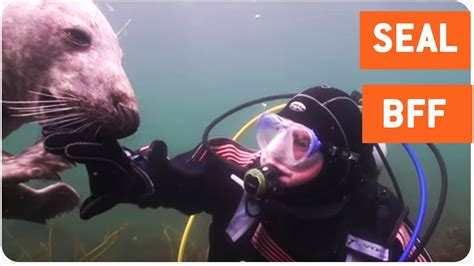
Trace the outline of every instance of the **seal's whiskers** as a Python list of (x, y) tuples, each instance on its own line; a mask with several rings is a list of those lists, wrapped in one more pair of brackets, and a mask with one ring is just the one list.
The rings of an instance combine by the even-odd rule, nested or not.
[(22, 101), (14, 101), (2, 100), (2, 103), (9, 104), (33, 104), (50, 103), (67, 103), (67, 101), (65, 100), (40, 100)]
[(92, 122), (85, 124), (73, 131), (75, 133), (79, 133), (84, 131), (89, 127), (96, 123), (98, 121), (92, 121)]
[(84, 117), (82, 118), (78, 117), (80, 118), (70, 119), (66, 121), (62, 121), (53, 125), (57, 126), (59, 127), (54, 127), (58, 129), (63, 129), (71, 126), (77, 124), (82, 123), (88, 120), (89, 119)]
[(59, 108), (48, 110), (43, 110), (36, 112), (29, 113), (13, 114), (10, 116), (15, 117), (27, 117), (32, 116), (30, 117), (38, 116), (51, 113), (55, 113), (68, 111), (76, 109), (78, 109), (78, 107), (68, 107), (66, 108)]
[(98, 122), (99, 121), (93, 121), (89, 126), (82, 130), (83, 131), (85, 131), (85, 137), (86, 139), (90, 139), (90, 137), (94, 138), (95, 137), (95, 133), (97, 129), (93, 131), (87, 131), (85, 130), (89, 128), (93, 128), (92, 126)]
[(49, 124), (45, 125), (46, 126), (55, 126), (55, 128), (59, 129), (66, 128), (75, 124), (81, 123), (86, 121), (87, 119), (87, 117), (75, 117), (73, 118), (65, 119), (65, 120), (57, 122), (53, 122)]
[(119, 37), (119, 36), (125, 29), (131, 21), (131, 19), (128, 19), (128, 20), (125, 24), (116, 34), (117, 37)]
[(32, 106), (22, 107), (8, 106), (8, 109), (12, 110), (25, 111), (39, 110), (46, 109), (50, 109), (60, 107), (68, 106), (68, 104), (64, 103), (59, 104), (44, 105), (38, 106)]
[(65, 91), (61, 91), (61, 93), (63, 97), (67, 97), (72, 98), (76, 100), (80, 100), (76, 97), (79, 97), (71, 92)]
[(83, 116), (83, 113), (75, 113), (67, 115), (57, 117), (49, 118), (37, 121), (41, 124), (50, 122), (59, 120), (73, 117), (82, 116)]
[(96, 130), (93, 137), (95, 140), (97, 137), (97, 136), (102, 128), (102, 125), (100, 125)]
[[(33, 91), (31, 91), (31, 90), (27, 92), (38, 95), (45, 96), (58, 99), (70, 100), (74, 101), (78, 101), (78, 99), (73, 97), (67, 97), (62, 95), (60, 96), (49, 93)], [(45, 89), (49, 89), (48, 87), (40, 85), (39, 87)]]

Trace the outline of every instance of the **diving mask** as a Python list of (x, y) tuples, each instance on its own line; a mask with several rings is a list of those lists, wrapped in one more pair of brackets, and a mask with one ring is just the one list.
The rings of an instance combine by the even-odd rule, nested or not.
[(257, 123), (257, 140), (262, 156), (270, 158), (291, 168), (296, 168), (305, 167), (309, 163), (313, 163), (320, 159), (322, 155), (318, 152), (320, 149), (321, 143), (313, 131), (305, 126), (279, 116), (273, 113), (264, 113), (259, 119)]

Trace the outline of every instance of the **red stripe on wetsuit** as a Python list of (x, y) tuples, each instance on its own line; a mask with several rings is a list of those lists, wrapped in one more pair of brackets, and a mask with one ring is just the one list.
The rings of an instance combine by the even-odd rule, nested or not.
[[(407, 247), (409, 242), (411, 238), (412, 233), (410, 229), (406, 224), (402, 224), (402, 226), (400, 227), (396, 236), (397, 240), (399, 241), (402, 246), (403, 250)], [(425, 262), (432, 261), (431, 257), (430, 256), (425, 249), (417, 256), (418, 257), (414, 260), (417, 262)], [(410, 250), (410, 255), (411, 255), (416, 251), (416, 247), (415, 245), (411, 251)], [(419, 239), (417, 239), (418, 244), (419, 243)]]
[[(248, 152), (238, 148), (232, 144), (224, 144), (226, 145), (212, 147), (218, 155), (243, 167), (247, 166), (253, 162), (257, 156), (256, 153)], [(198, 161), (202, 161), (207, 155), (207, 150), (203, 150), (201, 145), (197, 148), (202, 150), (197, 153), (201, 153), (199, 157)], [(138, 150), (141, 154), (147, 153), (149, 150), (149, 145), (143, 147)]]
[[(231, 144), (224, 144), (226, 145), (218, 146), (213, 146), (212, 148), (216, 153), (217, 155), (221, 156), (227, 160), (231, 161), (243, 167), (253, 163), (256, 158), (256, 153), (248, 152), (238, 148), (235, 145)], [(207, 150), (204, 150), (200, 156), (198, 160), (198, 161), (202, 161), (206, 156), (207, 154)]]
[(251, 242), (254, 247), (263, 257), (269, 261), (278, 262), (294, 262), (294, 259), (290, 256), (273, 241), (267, 233), (262, 224), (260, 222), (251, 240)]

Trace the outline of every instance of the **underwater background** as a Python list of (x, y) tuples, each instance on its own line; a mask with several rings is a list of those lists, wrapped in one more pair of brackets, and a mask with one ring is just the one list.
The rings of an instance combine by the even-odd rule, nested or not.
[[(167, 144), (171, 157), (191, 149), (200, 142), (203, 130), (214, 118), (240, 103), (264, 96), (283, 93), (295, 93), (312, 86), (326, 84), (346, 91), (361, 90), (362, 84), (470, 84), (470, 71), (359, 71), (359, 10), (391, 10), (464, 11), (468, 9), (456, 2), (406, 3), (339, 3), (310, 2), (292, 3), (274, 2), (270, 3), (250, 2), (221, 3), (163, 2), (100, 2), (96, 3), (117, 32), (128, 23), (119, 37), (124, 54), (124, 67), (135, 90), (141, 115), (141, 124), (137, 133), (121, 141), (124, 146), (136, 148), (146, 145), (155, 139), (163, 139)], [(143, 209), (130, 205), (121, 205), (88, 221), (79, 220), (78, 210), (49, 221), (46, 225), (14, 220), (3, 220), (2, 249), (9, 258), (18, 261), (176, 261), (179, 241), (188, 217), (172, 209)], [(439, 148), (447, 164), (449, 180), (448, 199), (440, 222), (427, 247), (436, 261), (456, 261), (465, 257), (470, 249), (470, 145), (440, 144)], [(400, 184), (406, 202), (410, 208), (410, 217), (413, 222), (417, 214), (419, 193), (416, 172), (401, 145), (388, 145), (388, 158)], [(427, 177), (429, 202), (425, 225), (429, 223), (438, 200), (440, 188), (440, 173), (434, 157), (426, 145), (413, 145), (421, 160)], [(200, 213), (192, 232), (185, 257), (186, 261), (204, 261), (206, 257), (209, 216)], [(242, 125), (255, 115), (280, 102), (270, 102), (249, 108), (230, 117), (212, 132), (213, 136), (233, 136)], [(23, 127), (3, 142), (3, 149), (18, 154), (40, 135), (39, 126), (32, 124)], [(83, 199), (89, 195), (88, 179), (83, 165), (62, 173), (63, 181), (75, 187)], [(241, 141), (246, 145), (255, 145), (253, 130)], [(380, 176), (380, 183), (392, 186), (385, 169)], [(37, 181), (38, 187), (45, 184)]]

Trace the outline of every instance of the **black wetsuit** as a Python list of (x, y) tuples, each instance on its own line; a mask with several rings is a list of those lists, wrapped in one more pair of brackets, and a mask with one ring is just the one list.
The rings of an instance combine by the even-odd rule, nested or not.
[[(378, 261), (374, 257), (348, 248), (348, 235), (377, 244), (388, 245), (389, 256), (385, 258), (391, 261), (397, 260), (409, 239), (410, 229), (403, 222), (402, 210), (391, 192), (379, 185), (376, 200), (358, 200), (357, 207), (349, 208), (330, 218), (319, 220), (305, 220), (284, 214), (260, 219), (241, 237), (234, 243), (225, 232), (237, 208), (243, 194), (243, 188), (234, 178), (242, 178), (246, 169), (255, 163), (256, 156), (254, 152), (228, 139), (218, 138), (211, 141), (213, 150), (232, 164), (224, 164), (211, 155), (200, 145), (190, 151), (177, 156), (169, 160), (158, 169), (156, 195), (151, 205), (157, 207), (174, 208), (186, 214), (194, 214), (205, 212), (213, 216), (209, 231), (209, 244), (208, 261), (347, 261), (352, 260), (361, 261)], [(431, 260), (427, 252), (422, 252), (417, 261), (427, 261)], [(138, 151), (146, 157), (149, 148), (145, 147)], [(396, 220), (402, 216), (401, 222)]]

